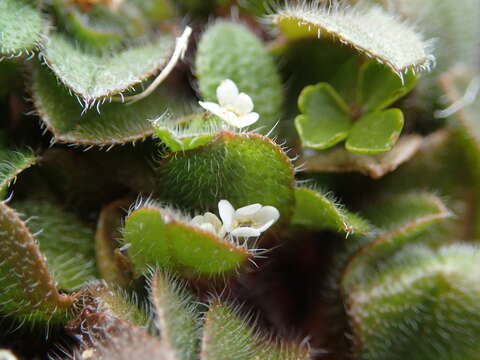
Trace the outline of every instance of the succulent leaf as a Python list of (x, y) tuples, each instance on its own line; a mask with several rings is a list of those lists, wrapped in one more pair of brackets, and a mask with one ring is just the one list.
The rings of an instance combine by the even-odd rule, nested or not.
[(1, 247), (0, 276), (2, 287), (0, 298), (0, 311), (21, 321), (28, 321), (29, 325), (39, 324), (43, 326), (50, 324), (54, 325), (67, 321), (75, 298), (60, 293), (53, 278), (49, 272), (46, 262), (35, 240), (26, 225), (14, 211), (4, 202), (0, 202), (0, 221)]
[(174, 38), (166, 33), (150, 43), (133, 47), (111, 54), (99, 54), (90, 53), (75, 46), (69, 38), (59, 34), (52, 34), (42, 50), (43, 58), (58, 78), (81, 99), (87, 106), (91, 106), (95, 102), (123, 92), (138, 84), (163, 68), (166, 64), (174, 46)]
[(93, 240), (94, 234), (93, 229), (82, 221), (75, 215), (66, 211), (52, 200), (32, 197), (34, 198), (14, 202), (15, 209), (28, 219), (28, 226), (30, 231), (37, 234), (36, 238), (39, 244), (41, 252), (45, 255), (47, 266), (57, 282), (60, 289), (74, 291), (97, 278)]
[(368, 223), (356, 215), (347, 211), (326, 194), (321, 192), (306, 188), (295, 188), (295, 198), (296, 202), (294, 214), (292, 221), (292, 225), (299, 225), (315, 229), (321, 230), (325, 229), (342, 232), (349, 234), (367, 233), (370, 227)]
[(248, 260), (251, 256), (247, 250), (217, 236), (187, 223), (170, 209), (161, 208), (151, 205), (146, 205), (131, 212), (126, 220), (124, 232), (124, 243), (128, 245), (128, 255), (137, 274), (145, 273), (151, 267), (159, 266), (164, 269), (184, 272), (202, 276), (226, 275), (237, 270), (241, 264)]
[(88, 146), (88, 145), (105, 146), (123, 144), (144, 139), (152, 135), (153, 131), (150, 120), (156, 118), (168, 109), (175, 111), (180, 109), (178, 102), (168, 95), (160, 92), (156, 92), (142, 101), (129, 105), (118, 103), (108, 103), (101, 106), (101, 113), (91, 109), (85, 113), (82, 112), (82, 107), (63, 85), (59, 84), (52, 73), (43, 66), (34, 70), (33, 98), (36, 109), (48, 130), (53, 134), (55, 142), (69, 143)]
[(310, 359), (309, 352), (305, 346), (284, 341), (273, 342), (266, 337), (262, 337), (258, 332), (251, 328), (235, 309), (218, 301), (215, 301), (210, 304), (210, 308), (206, 315), (202, 343), (201, 360), (225, 360), (229, 359), (244, 360), (264, 359), (267, 360), (306, 360)]
[(400, 74), (410, 69), (429, 69), (433, 58), (420, 36), (408, 26), (397, 19), (379, 7), (327, 7), (316, 4), (310, 5), (299, 3), (287, 6), (271, 16), (271, 20), (289, 39), (295, 39), (309, 37), (318, 37), (326, 35), (335, 40), (349, 45), (362, 54), (374, 58), (377, 62), (385, 64), (392, 69), (395, 73)]
[[(227, 199), (236, 208), (257, 203), (276, 207), (280, 213), (280, 222), (288, 222), (291, 216), (294, 200), (294, 173), (290, 160), (279, 146), (269, 139), (260, 135), (252, 133), (241, 134), (222, 131), (212, 142), (192, 150), (169, 155), (160, 162), (158, 171), (159, 177), (161, 199), (186, 209), (199, 210), (215, 210), (220, 199)], [(182, 179), (184, 186), (178, 188), (176, 179)]]
[(200, 318), (195, 305), (195, 298), (185, 289), (186, 285), (181, 283), (179, 279), (170, 274), (164, 272), (156, 271), (153, 275), (151, 283), (151, 300), (154, 306), (158, 329), (160, 329), (160, 333), (163, 345), (174, 355), (171, 360), (194, 360), (198, 359), (201, 330)]
[(31, 1), (25, 0), (2, 0), (0, 3), (0, 56), (13, 57), (33, 54), (42, 40), (42, 35), (45, 26), (40, 11), (33, 6)]
[(254, 111), (260, 114), (260, 119), (254, 126), (262, 126), (265, 133), (269, 131), (272, 127), (282, 116), (281, 110), (283, 101), (283, 90), (279, 75), (273, 60), (265, 47), (255, 34), (243, 25), (226, 22), (218, 22), (207, 29), (200, 40), (196, 57), (196, 74), (201, 95), (208, 101), (216, 101), (216, 90), (222, 80), (229, 79), (236, 83), (240, 92), (244, 92), (252, 98), (254, 105)]

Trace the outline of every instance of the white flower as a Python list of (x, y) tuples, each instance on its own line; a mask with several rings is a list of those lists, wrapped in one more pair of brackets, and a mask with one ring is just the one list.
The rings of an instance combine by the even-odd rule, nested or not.
[(257, 237), (277, 221), (280, 215), (278, 210), (272, 206), (263, 206), (260, 204), (253, 204), (235, 210), (229, 201), (225, 200), (221, 200), (218, 204), (220, 218), (223, 220), (223, 227), (226, 232), (236, 237)]
[(203, 215), (199, 215), (194, 217), (190, 222), (190, 224), (201, 229), (209, 232), (219, 237), (223, 238), (226, 233), (223, 227), (221, 222), (216, 215), (210, 212), (207, 212)]
[(199, 101), (200, 106), (217, 116), (233, 127), (241, 128), (254, 124), (259, 118), (259, 113), (253, 112), (254, 105), (250, 96), (244, 93), (240, 93), (236, 85), (232, 80), (226, 79), (221, 82), (216, 91), (217, 97), (219, 104), (211, 102), (207, 102)]

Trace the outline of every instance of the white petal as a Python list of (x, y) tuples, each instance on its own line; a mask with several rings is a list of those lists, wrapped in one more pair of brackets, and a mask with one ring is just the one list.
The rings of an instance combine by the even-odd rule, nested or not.
[(233, 112), (224, 110), (222, 114), (218, 115), (223, 120), (228, 124), (233, 127), (239, 127), (238, 124), (239, 117)]
[(274, 224), (275, 221), (273, 220), (271, 220), (267, 222), (266, 223), (259, 227), (256, 227), (256, 228), (260, 233), (266, 231), (270, 226)]
[(261, 232), (258, 230), (253, 228), (247, 227), (237, 227), (239, 228), (235, 228), (231, 233), (232, 236), (239, 237), (256, 237), (260, 236)]
[(205, 223), (200, 226), (200, 227), (202, 230), (207, 231), (213, 234), (216, 234), (216, 231), (214, 227), (211, 223)]
[(250, 217), (257, 212), (262, 208), (262, 205), (257, 203), (255, 204), (253, 204), (245, 206), (240, 208), (235, 211), (235, 217), (238, 218)]
[(190, 222), (191, 225), (199, 227), (205, 222), (204, 220), (204, 216), (202, 215), (198, 215), (194, 217)]
[(241, 115), (245, 115), (251, 113), (254, 107), (253, 101), (252, 100), (250, 96), (244, 93), (240, 93), (235, 99), (233, 104), (232, 105), (236, 112)]
[(279, 212), (275, 207), (271, 206), (263, 206), (262, 209), (255, 213), (254, 218), (255, 222), (262, 224), (266, 223), (272, 220), (276, 222), (280, 216)]
[(235, 210), (229, 201), (225, 200), (220, 200), (218, 204), (218, 208), (220, 217), (222, 219), (224, 228), (227, 232), (231, 231), (233, 225)]
[(236, 127), (241, 128), (252, 125), (253, 123), (257, 122), (259, 118), (259, 114), (255, 112), (253, 112), (246, 115), (239, 117), (238, 118), (236, 121)]
[(223, 112), (224, 114), (224, 109), (219, 105), (215, 103), (211, 102), (207, 102), (199, 101), (199, 105), (206, 110), (209, 111), (218, 116), (222, 116)]
[(233, 105), (235, 100), (239, 94), (238, 89), (235, 83), (231, 79), (226, 79), (221, 82), (216, 91), (218, 101), (221, 106), (225, 107), (229, 105)]
[(221, 229), (222, 225), (222, 223), (218, 217), (214, 214), (210, 212), (206, 212), (204, 215), (205, 222), (211, 223), (215, 228), (217, 232), (218, 231)]

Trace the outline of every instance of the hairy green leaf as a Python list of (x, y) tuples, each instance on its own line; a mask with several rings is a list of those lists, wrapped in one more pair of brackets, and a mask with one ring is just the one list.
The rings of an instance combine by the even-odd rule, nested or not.
[(149, 267), (159, 266), (164, 269), (194, 273), (198, 275), (212, 276), (231, 273), (238, 269), (241, 264), (248, 260), (251, 256), (247, 250), (236, 245), (209, 232), (193, 226), (188, 223), (188, 219), (184, 219), (170, 209), (161, 208), (147, 204), (131, 212), (126, 220), (124, 232), (124, 243), (128, 245), (128, 255), (132, 262), (137, 274), (145, 273)]
[(70, 314), (74, 298), (60, 293), (53, 278), (49, 272), (44, 258), (35, 240), (26, 225), (14, 211), (4, 202), (0, 202), (0, 239), (1, 243), (0, 252), (0, 281), (2, 289), (0, 296), (0, 310), (3, 314), (11, 316), (21, 321), (27, 321), (31, 325), (39, 324), (44, 325), (49, 324), (56, 324), (66, 321)]
[(0, 56), (16, 57), (17, 56), (33, 54), (40, 42), (44, 26), (43, 20), (40, 11), (33, 6), (31, 1), (25, 0), (2, 0), (0, 3)]
[(223, 80), (230, 79), (236, 83), (240, 92), (248, 94), (254, 102), (254, 111), (260, 114), (260, 120), (253, 126), (264, 126), (266, 133), (282, 117), (281, 110), (283, 99), (283, 90), (280, 77), (272, 58), (260, 40), (249, 29), (242, 25), (228, 22), (217, 22), (206, 30), (200, 41), (196, 57), (196, 73), (201, 95), (207, 100), (216, 102), (216, 89)]
[(60, 80), (89, 106), (96, 101), (126, 91), (149, 77), (163, 68), (166, 64), (170, 55), (173, 50), (174, 40), (172, 36), (164, 34), (154, 41), (111, 54), (98, 55), (84, 51), (74, 45), (71, 40), (59, 34), (51, 35), (48, 42), (44, 47), (42, 54), (46, 62)]
[(288, 4), (271, 17), (272, 22), (287, 36), (292, 39), (308, 37), (318, 37), (326, 35), (331, 38), (351, 46), (362, 54), (374, 58), (377, 62), (386, 64), (398, 75), (410, 69), (429, 69), (433, 58), (422, 39), (412, 28), (401, 22), (383, 10), (379, 7), (329, 7), (317, 4), (309, 5), (304, 3), (292, 4)]
[(35, 156), (31, 153), (0, 149), (0, 197), (4, 197), (7, 191), (9, 186), (16, 178), (21, 172), (35, 164), (37, 160)]
[(356, 215), (351, 213), (346, 210), (327, 194), (322, 193), (308, 188), (297, 188), (295, 191), (295, 198), (296, 202), (294, 215), (292, 219), (292, 224), (304, 226), (320, 230), (327, 229), (346, 233), (347, 235), (353, 233), (365, 233), (369, 231), (369, 227), (368, 223)]
[[(222, 131), (215, 139), (206, 145), (192, 150), (169, 155), (161, 161), (158, 169), (161, 199), (177, 205), (183, 208), (195, 210), (215, 210), (219, 200), (226, 199), (236, 208), (256, 203), (277, 207), (281, 215), (280, 222), (288, 222), (292, 212), (294, 201), (294, 172), (289, 159), (278, 145), (267, 138), (257, 134), (249, 133), (244, 134)], [(183, 186), (178, 188), (178, 179), (182, 179)]]

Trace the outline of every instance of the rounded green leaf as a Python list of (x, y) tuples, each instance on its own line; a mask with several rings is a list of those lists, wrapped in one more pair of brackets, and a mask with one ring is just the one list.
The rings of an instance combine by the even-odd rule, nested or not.
[(37, 160), (35, 156), (31, 153), (27, 152), (22, 152), (5, 149), (0, 148), (0, 197), (4, 197), (6, 193), (10, 184), (15, 181), (16, 177), (23, 171), (35, 164)]
[(371, 112), (384, 109), (409, 92), (414, 86), (416, 82), (416, 77), (412, 71), (408, 72), (401, 77), (394, 73), (391, 69), (384, 65), (373, 61), (369, 61), (360, 68), (358, 95), (358, 102), (363, 113)]
[(217, 102), (216, 89), (223, 80), (230, 79), (236, 83), (240, 92), (248, 94), (254, 102), (254, 111), (260, 114), (260, 120), (252, 126), (264, 126), (266, 133), (282, 116), (281, 110), (283, 101), (283, 87), (275, 65), (271, 56), (259, 38), (243, 25), (226, 22), (218, 22), (208, 28), (201, 38), (196, 55), (196, 73), (201, 94), (206, 100)]
[(298, 100), (298, 105), (302, 114), (296, 117), (295, 121), (295, 125), (301, 139), (304, 147), (315, 149), (324, 149), (334, 145), (347, 137), (351, 126), (351, 119), (347, 105), (337, 92), (327, 83), (321, 83), (314, 86), (307, 86), (302, 92)]
[(234, 272), (239, 266), (250, 258), (248, 251), (235, 245), (208, 232), (192, 226), (181, 220), (171, 210), (148, 206), (135, 210), (127, 217), (124, 232), (124, 241), (128, 246), (128, 255), (138, 275), (144, 273), (151, 267), (157, 266), (187, 273), (193, 273), (197, 275), (212, 276)]
[(288, 222), (292, 212), (294, 201), (294, 172), (290, 160), (279, 146), (266, 137), (251, 133), (233, 133), (223, 130), (216, 138), (206, 145), (187, 151), (170, 154), (159, 163), (158, 173), (161, 199), (185, 209), (200, 210), (216, 210), (219, 200), (224, 199), (230, 201), (235, 208), (257, 203), (276, 207), (280, 213), (280, 222)]
[(371, 113), (363, 116), (354, 124), (347, 139), (346, 144), (347, 150), (358, 153), (371, 154), (386, 152), (391, 150), (395, 144), (400, 134), (403, 127), (404, 121), (402, 112), (398, 109), (390, 109), (384, 111)]

